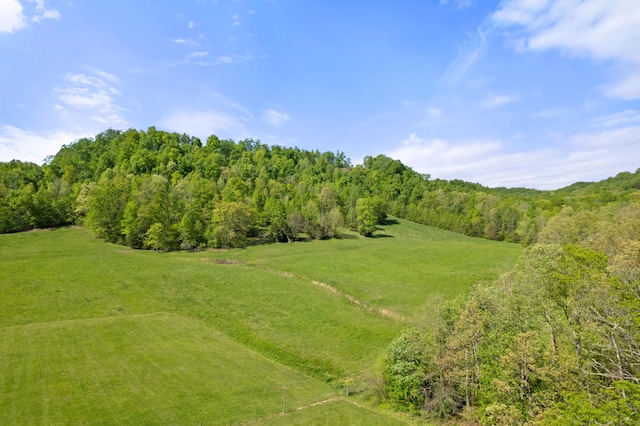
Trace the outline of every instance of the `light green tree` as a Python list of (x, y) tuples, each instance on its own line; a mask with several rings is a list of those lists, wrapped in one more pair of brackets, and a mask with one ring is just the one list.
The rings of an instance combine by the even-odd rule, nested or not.
[(233, 247), (241, 247), (247, 244), (247, 237), (252, 226), (253, 213), (249, 205), (239, 202), (220, 202), (213, 209), (209, 241), (211, 246), (228, 248)]
[(375, 206), (373, 200), (369, 198), (362, 198), (357, 201), (356, 208), (357, 231), (362, 235), (370, 238), (376, 230), (377, 220)]

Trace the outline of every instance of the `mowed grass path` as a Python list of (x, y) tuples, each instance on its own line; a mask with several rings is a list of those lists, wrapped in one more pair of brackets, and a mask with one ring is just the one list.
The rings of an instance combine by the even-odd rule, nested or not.
[[(285, 398), (288, 409), (334, 397), (340, 392), (326, 381), (347, 380), (370, 374), (388, 343), (407, 323), (362, 308), (344, 296), (349, 294), (372, 306), (389, 309), (410, 317), (429, 295), (438, 293), (448, 297), (464, 291), (477, 279), (491, 279), (522, 252), (519, 246), (466, 238), (402, 221), (381, 231), (389, 237), (372, 239), (352, 238), (340, 240), (257, 246), (242, 250), (162, 253), (136, 251), (102, 242), (79, 228), (40, 231), (0, 236), (0, 365), (7, 366), (0, 371), (0, 424), (63, 423), (125, 423), (184, 424), (206, 419), (223, 424), (240, 422), (278, 413)], [(376, 414), (342, 401), (334, 414), (338, 420), (343, 406), (345, 415), (378, 418)], [(299, 418), (332, 418), (324, 408), (315, 408)], [(340, 290), (335, 293), (312, 282), (322, 281)], [(217, 264), (215, 259), (234, 260), (236, 264)]]

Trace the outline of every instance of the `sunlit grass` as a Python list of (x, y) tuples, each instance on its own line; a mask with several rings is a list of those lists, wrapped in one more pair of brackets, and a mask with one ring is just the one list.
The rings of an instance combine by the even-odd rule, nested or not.
[[(225, 424), (258, 418), (270, 423), (270, 416), (281, 412), (283, 401), (292, 408), (336, 396), (337, 384), (362, 380), (376, 374), (375, 366), (388, 344), (401, 329), (411, 325), (412, 316), (430, 295), (439, 294), (449, 298), (464, 292), (476, 281), (494, 278), (522, 252), (519, 246), (473, 239), (399, 220), (379, 231), (380, 238), (366, 239), (347, 233), (344, 239), (254, 246), (240, 250), (162, 253), (134, 250), (100, 241), (79, 227), (0, 235), (0, 389), (0, 424), (62, 423), (195, 424), (204, 419)], [(286, 417), (293, 423), (352, 420), (359, 416), (375, 424), (389, 419), (343, 401), (337, 401)]]
[(282, 409), (283, 399), (293, 408), (335, 396), (335, 389), (323, 382), (269, 360), (241, 346), (196, 320), (169, 314), (145, 315), (63, 321), (0, 328), (0, 359), (2, 363), (2, 391), (0, 399), (0, 424), (195, 424), (199, 422), (227, 424), (275, 413)]

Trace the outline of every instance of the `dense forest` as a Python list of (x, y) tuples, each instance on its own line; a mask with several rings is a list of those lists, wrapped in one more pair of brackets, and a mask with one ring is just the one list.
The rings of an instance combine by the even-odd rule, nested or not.
[(370, 237), (387, 214), (476, 237), (532, 244), (549, 219), (568, 207), (590, 210), (610, 203), (628, 200), (640, 185), (640, 173), (622, 173), (614, 178), (594, 184), (578, 184), (556, 191), (548, 192), (525, 189), (488, 188), (459, 180), (433, 180), (386, 156), (366, 157), (362, 165), (353, 166), (343, 153), (310, 151), (278, 146), (269, 146), (253, 140), (233, 141), (210, 136), (204, 145), (198, 138), (156, 130), (153, 126), (145, 132), (131, 129), (126, 131), (108, 130), (91, 138), (81, 139), (64, 147), (41, 166), (17, 161), (0, 163), (0, 232), (12, 232), (80, 223), (105, 240), (134, 247), (162, 250), (242, 246), (251, 241), (291, 241), (303, 236), (315, 239), (336, 237), (341, 227), (348, 227)]
[(42, 165), (13, 161), (0, 164), (0, 233), (78, 223), (107, 241), (141, 249), (172, 250), (211, 247), (239, 247), (249, 244), (339, 237), (345, 227), (370, 237), (389, 215), (473, 236), (520, 243), (528, 247), (518, 265), (491, 284), (479, 284), (453, 301), (431, 300), (421, 311), (411, 328), (397, 337), (387, 349), (380, 400), (390, 406), (433, 418), (461, 419), (488, 424), (639, 424), (640, 414), (640, 171), (626, 172), (598, 183), (579, 183), (554, 191), (496, 188), (455, 180), (432, 179), (386, 156), (366, 157), (363, 164), (354, 166), (343, 154), (266, 145), (254, 140), (235, 142), (210, 136), (205, 144), (193, 137), (151, 129), (146, 130), (109, 131), (66, 145)]

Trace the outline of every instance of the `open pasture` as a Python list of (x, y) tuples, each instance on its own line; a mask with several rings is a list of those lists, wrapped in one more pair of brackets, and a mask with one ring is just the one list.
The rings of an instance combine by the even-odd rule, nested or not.
[(235, 423), (277, 412), (283, 408), (283, 401), (292, 408), (332, 397), (336, 391), (328, 384), (272, 361), (243, 347), (197, 320), (170, 314), (150, 314), (49, 322), (0, 328), (0, 359), (2, 363), (2, 393), (0, 399), (0, 424), (190, 424)]
[(431, 295), (439, 294), (446, 298), (452, 298), (464, 292), (474, 283), (492, 280), (511, 266), (522, 252), (521, 245), (473, 238), (399, 219), (392, 219), (389, 225), (383, 226), (372, 238), (366, 239), (352, 233), (345, 233), (345, 238), (319, 242), (306, 242), (251, 247), (241, 250), (209, 252), (212, 257), (219, 259), (232, 259), (249, 266), (285, 272), (307, 280), (325, 283), (337, 289), (381, 310), (385, 309), (410, 318)]
[[(451, 297), (465, 291), (475, 281), (493, 278), (522, 252), (519, 246), (467, 238), (402, 221), (382, 229), (380, 238), (366, 239), (353, 236), (337, 240), (254, 246), (243, 250), (162, 253), (133, 250), (101, 242), (79, 227), (0, 235), (0, 363), (0, 424), (43, 423), (135, 423), (188, 424), (235, 423), (259, 420), (269, 424), (284, 407), (292, 423), (362, 417), (383, 424), (388, 418), (335, 398), (344, 394), (339, 384), (350, 383), (359, 388), (371, 377), (386, 346), (400, 330), (410, 325), (412, 315), (433, 293)], [(332, 401), (298, 412), (294, 409), (328, 399)]]

